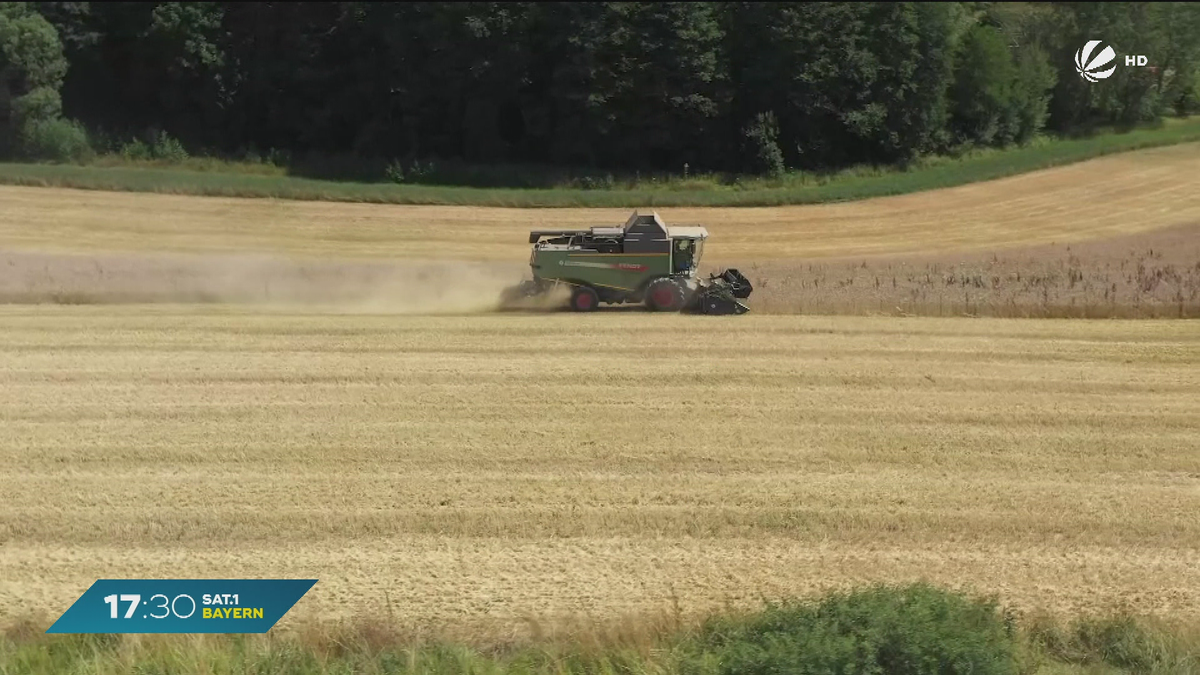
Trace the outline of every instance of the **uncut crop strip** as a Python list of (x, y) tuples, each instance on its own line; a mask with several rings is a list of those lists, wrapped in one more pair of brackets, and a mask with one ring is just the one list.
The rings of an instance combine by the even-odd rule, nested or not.
[(4, 618), (37, 607), (57, 615), (96, 578), (127, 576), (313, 576), (321, 580), (291, 618), (390, 615), (415, 625), (445, 624), (467, 631), (537, 620), (706, 610), (867, 581), (921, 578), (998, 594), (1018, 606), (1062, 612), (1111, 609), (1127, 602), (1165, 616), (1196, 618), (1200, 602), (1200, 455), (1200, 336), (1190, 323), (817, 318), (750, 315), (731, 320), (641, 314), (425, 317), (276, 313), (164, 307), (0, 308), (0, 589)]
[(1001, 252), (839, 259), (737, 264), (754, 284), (753, 309), (756, 313), (921, 315), (928, 316), (984, 316), (1014, 318), (1200, 318), (1200, 222), (1189, 225), (1100, 240), (1020, 248)]

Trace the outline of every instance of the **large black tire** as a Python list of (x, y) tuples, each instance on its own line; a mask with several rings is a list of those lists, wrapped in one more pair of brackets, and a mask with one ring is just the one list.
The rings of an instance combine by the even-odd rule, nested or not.
[(653, 311), (668, 312), (677, 312), (682, 310), (686, 301), (684, 290), (681, 285), (669, 278), (662, 278), (652, 281), (645, 289), (645, 302), (648, 308)]
[(578, 312), (587, 312), (594, 311), (597, 307), (599, 303), (599, 297), (597, 293), (593, 288), (586, 286), (574, 286), (570, 301), (571, 309)]

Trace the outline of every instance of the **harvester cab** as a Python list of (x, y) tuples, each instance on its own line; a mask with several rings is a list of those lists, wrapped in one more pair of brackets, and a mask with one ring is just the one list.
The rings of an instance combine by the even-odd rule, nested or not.
[(735, 269), (727, 269), (704, 280), (699, 277), (698, 270), (708, 232), (701, 226), (667, 226), (656, 213), (645, 215), (634, 212), (623, 227), (594, 227), (584, 230), (535, 230), (530, 233), (532, 278), (504, 292), (504, 304), (544, 295), (562, 286), (570, 287), (570, 308), (576, 311), (592, 311), (600, 304), (643, 303), (653, 311), (688, 311), (710, 314), (744, 314), (749, 308), (739, 301), (748, 297), (752, 290), (750, 282)]

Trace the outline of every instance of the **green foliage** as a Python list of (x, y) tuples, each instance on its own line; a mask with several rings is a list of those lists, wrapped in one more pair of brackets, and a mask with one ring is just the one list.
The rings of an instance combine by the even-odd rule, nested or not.
[(909, 6), (844, 3), (740, 3), (728, 13), (729, 33), (727, 51), (733, 56), (731, 76), (747, 113), (741, 129), (754, 125), (753, 116), (764, 110), (772, 110), (778, 119), (780, 144), (787, 167), (815, 170), (842, 166), (854, 161), (887, 161), (894, 158), (910, 119), (903, 108), (918, 102), (905, 99), (906, 87), (899, 80), (915, 73), (920, 43), (913, 29), (915, 17)]
[(220, 28), (223, 14), (221, 7), (217, 3), (203, 2), (167, 2), (158, 4), (152, 9), (150, 25), (145, 34), (157, 44), (170, 50), (167, 55), (173, 58), (177, 67), (184, 70), (195, 70), (203, 68), (220, 66), (224, 59), (223, 51), (215, 44), (217, 32)]
[(915, 72), (912, 97), (920, 104), (909, 107), (906, 114), (919, 116), (921, 127), (926, 130), (923, 153), (943, 152), (951, 143), (950, 122), (950, 88), (953, 83), (955, 54), (965, 34), (974, 24), (975, 19), (963, 3), (918, 3), (917, 10), (920, 19), (917, 26), (920, 58)]
[(45, 87), (56, 89), (60, 86), (67, 71), (67, 65), (57, 33), (53, 26), (23, 2), (0, 3), (0, 58), (6, 71), (6, 84), (12, 96), (20, 96), (23, 92)]
[(935, 151), (945, 125), (945, 100), (952, 73), (949, 57), (953, 18), (957, 5), (927, 5), (923, 3), (883, 3), (874, 7), (866, 19), (871, 28), (866, 45), (879, 61), (875, 72), (870, 75), (866, 88), (874, 109), (884, 113), (876, 128), (867, 133), (857, 133), (866, 143), (866, 161), (873, 163), (898, 163), (906, 165), (918, 156)]
[(1200, 666), (1196, 639), (1181, 631), (1164, 631), (1125, 617), (1080, 620), (1065, 629), (1051, 621), (1014, 622), (993, 603), (921, 584), (898, 587), (872, 587), (804, 602), (777, 603), (757, 612), (714, 616), (698, 628), (686, 624), (673, 634), (648, 625), (634, 638), (600, 638), (584, 642), (567, 637), (543, 638), (500, 645), (469, 645), (452, 641), (407, 639), (373, 621), (360, 627), (342, 626), (301, 634), (278, 628), (265, 635), (174, 636), (46, 635), (40, 621), (14, 626), (0, 634), (0, 673), (60, 673), (189, 675), (193, 673), (287, 673), (293, 675), (377, 673), (424, 675), (676, 675), (845, 673), (887, 675), (970, 673), (974, 675), (1065, 672), (1191, 674)]
[(40, 15), (29, 8), (27, 2), (0, 3), (0, 156), (12, 155), (19, 144), (22, 133), (33, 124), (57, 118), (61, 110), (59, 91), (68, 65), (63, 53), (62, 45), (53, 26)]
[(778, 143), (779, 129), (773, 112), (759, 113), (744, 131), (745, 143), (744, 149), (747, 159), (745, 167), (750, 173), (776, 177), (782, 175), (785, 170), (783, 155)]
[(154, 160), (169, 163), (181, 163), (190, 157), (178, 139), (172, 137), (163, 130), (155, 134), (151, 134), (148, 142), (136, 138), (121, 146), (119, 154), (127, 160), (140, 161)]
[(1143, 672), (1151, 670), (1155, 665), (1164, 661), (1167, 655), (1165, 647), (1131, 617), (1123, 616), (1100, 620), (1084, 620), (1076, 624), (1073, 637), (1074, 647), (1086, 658), (1093, 655), (1102, 661), (1114, 666)]
[(1153, 57), (1154, 65), (1159, 68), (1157, 86), (1161, 90), (1163, 107), (1169, 112), (1175, 114), (1187, 114), (1200, 111), (1200, 41), (1200, 4), (1183, 2), (1165, 2), (1150, 4), (1148, 22), (1152, 27), (1151, 40), (1147, 50)]
[(54, 119), (61, 114), (61, 99), (59, 93), (51, 87), (43, 86), (31, 90), (24, 95), (13, 99), (11, 109), (12, 119), (22, 126), (29, 123)]
[[(35, 39), (6, 42), (22, 64), (0, 85), (0, 120), (25, 96), (20, 115), (50, 118), (61, 110), (99, 136), (128, 138), (161, 128), (196, 153), (233, 159), (252, 146), (287, 153), (291, 171), (311, 177), (427, 184), (435, 176), (466, 176), (474, 185), (533, 184), (542, 179), (502, 176), (511, 167), (554, 167), (582, 185), (603, 186), (609, 173), (690, 171), (704, 175), (753, 169), (777, 177), (781, 170), (834, 171), (856, 165), (903, 166), (963, 142), (987, 146), (1029, 141), (1049, 128), (1065, 135), (1098, 125), (1140, 123), (1199, 106), (1196, 85), (1200, 62), (1200, 6), (1195, 3), (913, 3), (594, 2), (580, 3), (238, 3), (226, 2), (70, 3), (4, 3), (0, 36), (14, 34), (14, 26)], [(1120, 67), (1111, 79), (1087, 84), (1074, 71), (1073, 54), (1085, 40), (1099, 35), (1120, 53), (1146, 53), (1153, 68)], [(11, 120), (2, 141), (15, 139), (22, 122)], [(435, 170), (411, 171), (414, 162), (436, 164)], [(774, 126), (757, 118), (766, 110), (775, 116)]]
[(968, 31), (962, 44), (955, 68), (955, 78), (952, 90), (953, 109), (952, 116), (956, 142), (971, 142), (983, 145), (1005, 145), (1016, 136), (1009, 114), (1015, 110), (1013, 88), (1017, 81), (1017, 71), (1002, 33), (994, 27), (977, 24)]
[(56, 162), (85, 162), (91, 159), (94, 155), (86, 130), (77, 122), (57, 118), (51, 119), (32, 120), (22, 129), (21, 138), (22, 155), (30, 159), (39, 160), (48, 160)]
[(179, 140), (172, 137), (164, 131), (160, 131), (152, 137), (152, 141), (150, 145), (150, 153), (152, 158), (171, 162), (178, 162), (188, 159), (188, 154)]
[(1126, 672), (1147, 673), (1194, 672), (1194, 668), (1200, 667), (1200, 645), (1186, 643), (1186, 639), (1154, 628), (1147, 622), (1126, 613), (1102, 618), (1092, 617), (1078, 618), (1063, 628), (1054, 622), (1033, 621), (1028, 631), (1030, 644), (1055, 661), (1086, 666), (1104, 664)]
[(139, 139), (134, 139), (120, 147), (120, 153), (125, 159), (135, 161), (152, 159), (152, 154), (149, 146)]
[(955, 142), (977, 145), (1005, 146), (1013, 142), (1026, 143), (1042, 130), (1047, 119), (1050, 94), (1057, 76), (1041, 46), (1028, 38), (1030, 32), (1029, 19), (1008, 14), (998, 21), (1004, 28), (978, 23), (966, 32), (957, 56), (951, 97), (953, 102), (951, 122)]
[(386, 171), (387, 177), (393, 182), (400, 184), (406, 183), (419, 184), (427, 181), (436, 169), (434, 162), (428, 161), (424, 163), (417, 159), (412, 159), (406, 164), (398, 160), (391, 162)]
[(1009, 139), (1019, 143), (1026, 143), (1043, 129), (1047, 119), (1051, 91), (1055, 85), (1057, 76), (1050, 64), (1046, 54), (1039, 46), (1033, 45), (1022, 48), (1016, 59), (1016, 70), (1009, 107), (1006, 115), (1009, 127)]
[(1177, 108), (1177, 112), (1181, 115), (1188, 115), (1200, 112), (1200, 77), (1197, 77), (1194, 85), (1188, 90), (1181, 94)]
[(488, 165), (475, 167), (478, 176), (509, 186), (514, 178), (559, 186), (551, 188), (484, 189), (443, 185), (336, 182), (285, 175), (276, 167), (259, 163), (233, 163), (196, 157), (168, 168), (152, 160), (127, 160), (118, 156), (101, 156), (90, 166), (43, 166), (23, 164), (0, 164), (0, 184), (32, 185), (183, 194), (380, 203), (529, 207), (767, 206), (840, 201), (906, 193), (993, 179), (1135, 149), (1200, 141), (1200, 118), (1167, 121), (1162, 127), (1063, 140), (1041, 139), (1025, 147), (1006, 150), (977, 150), (958, 158), (932, 157), (920, 159), (907, 171), (862, 166), (828, 174), (788, 174), (776, 180), (733, 180), (721, 175), (698, 175), (686, 181), (654, 176), (624, 176), (610, 182), (599, 173), (592, 178), (612, 187), (606, 190), (586, 190), (580, 177), (551, 180), (563, 174), (553, 167)]
[[(1068, 132), (1087, 128), (1095, 124), (1131, 124), (1158, 119), (1173, 103), (1172, 84), (1176, 76), (1193, 70), (1199, 57), (1200, 31), (1196, 22), (1200, 8), (1181, 3), (1108, 2), (1104, 3), (1070, 3), (1056, 8), (1055, 16), (1060, 25), (1060, 39), (1052, 55), (1059, 72), (1054, 90), (1049, 123), (1053, 129)], [(1099, 83), (1087, 83), (1074, 72), (1073, 55), (1086, 41), (1100, 36), (1117, 51), (1117, 67), (1112, 76)], [(1149, 67), (1124, 67), (1124, 56), (1137, 54), (1147, 55)]]
[(929, 674), (1014, 675), (1018, 672), (1016, 627), (1001, 615), (995, 602), (968, 599), (927, 585), (919, 584), (906, 587), (878, 587), (830, 596), (819, 603), (781, 603), (745, 619), (718, 619), (707, 624), (698, 639), (700, 656), (684, 672), (711, 672), (727, 675), (765, 675), (785, 672), (798, 674), (859, 673), (866, 675), (910, 675)]

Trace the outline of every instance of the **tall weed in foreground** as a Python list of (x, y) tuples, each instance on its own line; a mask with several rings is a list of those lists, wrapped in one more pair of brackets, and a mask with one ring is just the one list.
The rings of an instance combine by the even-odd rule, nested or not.
[(1193, 675), (1200, 672), (1200, 633), (1186, 633), (1167, 630), (1148, 620), (1123, 613), (1109, 617), (1080, 617), (1064, 627), (1042, 617), (1032, 622), (1028, 630), (1030, 646), (1051, 661), (1087, 667), (1107, 666), (1123, 672), (1180, 675)]

